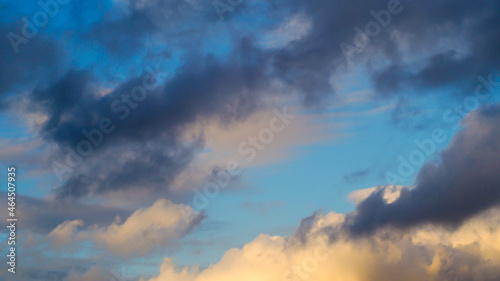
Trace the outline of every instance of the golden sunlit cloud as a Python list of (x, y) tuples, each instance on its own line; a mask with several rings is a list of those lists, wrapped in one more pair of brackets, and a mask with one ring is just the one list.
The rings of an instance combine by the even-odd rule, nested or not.
[(344, 215), (332, 213), (317, 216), (313, 225), (307, 234), (304, 245), (295, 237), (286, 238), (275, 236), (261, 235), (240, 249), (230, 249), (218, 263), (214, 264), (203, 270), (196, 266), (177, 268), (169, 257), (163, 261), (159, 275), (150, 279), (141, 279), (151, 281), (206, 281), (227, 280), (250, 281), (297, 281), (304, 280), (327, 281), (344, 281), (401, 280), (416, 281), (427, 280), (431, 281), (454, 280), (498, 280), (500, 264), (500, 210), (494, 209), (469, 220), (457, 230), (452, 231), (436, 226), (426, 225), (404, 232), (387, 227), (380, 230), (372, 237), (354, 238), (339, 230), (345, 219)]

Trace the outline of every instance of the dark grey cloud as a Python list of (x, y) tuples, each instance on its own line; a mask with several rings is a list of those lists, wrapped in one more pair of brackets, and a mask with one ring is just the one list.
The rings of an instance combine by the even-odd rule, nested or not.
[(305, 101), (309, 103), (320, 102), (323, 96), (333, 94), (333, 90), (329, 84), (329, 78), (344, 64), (342, 51), (339, 46), (343, 42), (349, 42), (354, 36), (353, 27), (367, 21), (368, 12), (384, 2), (382, 1), (347, 2), (343, 1), (291, 1), (292, 13), (305, 13), (312, 21), (313, 27), (307, 36), (301, 40), (293, 43), (278, 52), (273, 60), (273, 64), (278, 76), (282, 77), (285, 81), (298, 88), (305, 96)]
[[(110, 55), (125, 59), (145, 52), (147, 40), (155, 36), (163, 38), (168, 45), (177, 45), (186, 38), (191, 44), (204, 38), (203, 31), (207, 28), (206, 24), (216, 22), (217, 15), (210, 2), (193, 0), (193, 1), (176, 0), (160, 1), (155, 0), (149, 1), (131, 0), (117, 4), (106, 12), (101, 20), (82, 36), (91, 45), (99, 44), (104, 47)], [(197, 39), (193, 34), (199, 35)]]
[(118, 86), (110, 93), (104, 96), (99, 95), (95, 86), (95, 77), (87, 72), (73, 70), (49, 87), (32, 91), (30, 99), (33, 103), (33, 110), (48, 115), (47, 121), (40, 127), (41, 136), (58, 144), (61, 150), (61, 162), (68, 153), (68, 148), (78, 152), (79, 144), (89, 141), (82, 131), (95, 132), (103, 118), (110, 121), (114, 129), (108, 134), (102, 134), (103, 138), (87, 157), (81, 157), (83, 164), (73, 172), (63, 185), (57, 188), (59, 194), (64, 197), (79, 197), (94, 193), (103, 193), (140, 186), (154, 190), (167, 189), (178, 173), (183, 171), (203, 145), (203, 135), (192, 136), (193, 140), (187, 141), (182, 138), (186, 126), (202, 120), (214, 118), (224, 123), (241, 121), (261, 106), (262, 91), (269, 87), (269, 81), (262, 66), (249, 64), (238, 55), (228, 63), (220, 63), (209, 55), (192, 64), (188, 63), (162, 85), (158, 84), (146, 91), (144, 100), (134, 101), (130, 105), (122, 100), (124, 96), (130, 97), (135, 87), (158, 81), (147, 74), (137, 78), (132, 78)]
[(465, 128), (455, 136), (449, 148), (441, 153), (440, 161), (436, 163), (428, 163), (420, 170), (414, 189), (404, 188), (399, 199), (389, 204), (383, 199), (384, 189), (375, 192), (357, 206), (356, 211), (350, 214), (347, 219), (346, 228), (354, 234), (363, 234), (370, 233), (384, 226), (394, 226), (400, 228), (406, 228), (425, 223), (434, 223), (455, 228), (465, 220), (483, 211), (500, 204), (500, 143), (500, 105), (484, 107), (468, 116), (463, 122)]
[(312, 215), (301, 220), (300, 224), (294, 236), (295, 237), (303, 244), (307, 242), (306, 240), (314, 225), (318, 219), (319, 217), (323, 212), (322, 210), (317, 210), (319, 211), (315, 211)]
[(355, 171), (349, 174), (344, 176), (343, 180), (349, 183), (356, 182), (365, 178), (369, 175), (370, 171), (370, 169), (365, 169), (361, 170)]
[[(45, 111), (49, 118), (44, 125), (43, 131), (52, 131), (60, 124), (62, 115), (66, 114), (79, 105), (86, 96), (86, 91), (88, 95), (90, 76), (89, 72), (72, 70), (54, 84), (44, 89), (36, 88), (31, 95), (31, 101), (33, 102), (33, 106), (43, 109)], [(81, 117), (89, 118), (88, 114)], [(78, 114), (84, 113), (83, 111)]]
[[(199, 119), (217, 116), (224, 122), (238, 121), (243, 119), (260, 106), (259, 92), (268, 85), (265, 69), (258, 65), (248, 65), (235, 60), (225, 63), (221, 63), (209, 56), (196, 61), (197, 63), (188, 63), (164, 84), (148, 91), (144, 100), (139, 102), (132, 102), (135, 106), (129, 106), (129, 110), (113, 110), (113, 103), (117, 104), (116, 108), (127, 104), (121, 100), (123, 95), (131, 96), (134, 87), (143, 85), (144, 79), (151, 79), (146, 73), (140, 77), (131, 79), (121, 84), (111, 93), (100, 98), (95, 91), (85, 91), (92, 88), (88, 74), (72, 71), (51, 86), (42, 90), (34, 90), (31, 100), (44, 102), (38, 105), (50, 117), (42, 129), (44, 136), (63, 144), (76, 144), (84, 137), (81, 132), (85, 129), (89, 130), (99, 127), (99, 123), (102, 118), (109, 118), (117, 128), (109, 137), (115, 139), (140, 140), (156, 138), (166, 133), (175, 134), (178, 129)], [(59, 118), (63, 112), (66, 118)]]
[(127, 144), (122, 142), (111, 147), (102, 149), (82, 161), (81, 166), (70, 172), (62, 185), (56, 188), (59, 199), (84, 197), (93, 194), (107, 194), (111, 192), (126, 191), (141, 193), (137, 198), (149, 194), (156, 198), (163, 196), (173, 198), (169, 188), (179, 173), (186, 169), (202, 146), (202, 142), (195, 142), (186, 146), (180, 143), (164, 142), (160, 139), (155, 142), (144, 141), (140, 144)]
[[(368, 63), (375, 86), (382, 93), (399, 92), (403, 86), (423, 89), (465, 83), (476, 75), (485, 74), (498, 69), (499, 27), (499, 1), (481, 1), (474, 3), (467, 1), (402, 1), (403, 11), (399, 14), (393, 15), (389, 25), (383, 29), (379, 35), (372, 39), (367, 49), (360, 54), (355, 54), (354, 61)], [(265, 16), (279, 23), (290, 15), (298, 13), (306, 15), (312, 22), (312, 30), (303, 38), (274, 53), (269, 61), (260, 62), (270, 65), (273, 70), (272, 74), (301, 90), (307, 103), (320, 101), (334, 92), (329, 83), (330, 76), (343, 71), (346, 63), (340, 44), (344, 42), (352, 44), (355, 36), (354, 26), (363, 29), (367, 22), (374, 20), (369, 11), (387, 9), (388, 0), (346, 2), (342, 1), (302, 1), (297, 0), (278, 3), (268, 3)], [(152, 48), (143, 41), (153, 35), (160, 35), (168, 44), (198, 52), (200, 47), (195, 47), (210, 39), (205, 32), (219, 22), (212, 17), (216, 14), (212, 5), (201, 1), (172, 0), (168, 1), (126, 1), (122, 12), (115, 6), (108, 10), (101, 20), (86, 30), (84, 36), (89, 44), (99, 43), (118, 56), (146, 55)], [(401, 58), (412, 54), (403, 54), (398, 40), (406, 41), (411, 47), (409, 51), (417, 50), (425, 54), (420, 63), (403, 64)], [(230, 26), (236, 23), (242, 17), (228, 17), (225, 23), (229, 28), (218, 32), (241, 32), (230, 36), (237, 38), (251, 34), (257, 37), (265, 28), (257, 24), (254, 30), (230, 30)], [(384, 68), (372, 67), (372, 59), (386, 60)], [(232, 15), (250, 16), (253, 11), (247, 7)], [(440, 43), (442, 38), (451, 38), (447, 44)], [(175, 38), (184, 38), (179, 46)], [(396, 33), (401, 36), (390, 35)]]
[[(492, 72), (498, 71), (500, 67), (500, 59), (498, 50), (500, 49), (500, 1), (480, 1), (472, 3), (468, 1), (419, 1), (406, 5), (410, 7), (390, 25), (396, 30), (402, 33), (411, 45), (411, 50), (418, 53), (425, 50), (429, 53), (421, 59), (419, 63), (405, 64), (398, 60), (391, 60), (388, 66), (372, 73), (374, 84), (380, 93), (398, 93), (405, 89), (412, 88), (421, 90), (434, 89), (438, 87), (453, 86), (462, 88), (463, 92), (470, 91), (475, 79), (478, 75), (487, 75)], [(446, 44), (442, 42), (448, 40)]]
[(389, 94), (413, 88), (421, 90), (433, 89), (445, 86), (455, 86), (461, 89), (461, 94), (474, 92), (473, 86), (478, 82), (474, 78), (480, 75), (488, 75), (490, 72), (498, 70), (498, 66), (493, 65), (489, 66), (490, 62), (481, 64), (478, 58), (471, 57), (463, 58), (457, 58), (458, 54), (454, 51), (448, 51), (431, 56), (427, 59), (425, 66), (417, 71), (412, 71), (413, 66), (394, 64), (382, 70), (374, 72), (372, 76), (375, 87), (381, 94)]
[[(105, 77), (100, 77), (87, 67), (77, 67), (56, 79), (45, 79), (34, 88), (29, 96), (33, 111), (44, 113), (49, 119), (38, 129), (42, 137), (59, 145), (62, 158), (68, 146), (75, 149), (85, 137), (81, 131), (91, 131), (99, 127), (100, 121), (106, 118), (114, 125), (114, 132), (105, 135), (104, 139), (62, 185), (55, 188), (61, 195), (77, 197), (140, 186), (149, 187), (153, 190), (164, 189), (185, 169), (203, 145), (203, 136), (197, 136), (191, 144), (181, 138), (187, 126), (201, 120), (215, 118), (223, 122), (239, 122), (263, 105), (262, 97), (271, 92), (271, 81), (280, 80), (301, 94), (306, 105), (317, 105), (335, 93), (330, 84), (330, 77), (345, 70), (346, 60), (340, 46), (343, 41), (352, 45), (356, 34), (354, 27), (364, 28), (367, 22), (374, 20), (369, 11), (387, 9), (388, 1), (284, 1), (280, 3), (262, 2), (265, 20), (253, 27), (241, 25), (233, 29), (232, 25), (245, 17), (254, 16), (250, 6), (246, 6), (223, 21), (228, 47), (223, 58), (208, 53), (203, 44), (213, 39), (211, 28), (220, 24), (211, 4), (173, 0), (169, 1), (132, 1), (120, 11), (113, 5), (97, 23), (88, 22), (81, 34), (86, 43), (71, 41), (75, 44), (103, 45), (112, 59), (102, 61), (106, 64), (122, 59), (126, 65), (120, 76), (132, 67), (129, 59), (140, 60), (153, 53), (170, 55), (181, 46), (185, 52), (178, 69), (163, 84), (147, 91), (147, 98), (136, 105), (114, 112), (112, 106), (117, 100), (122, 109), (124, 96), (128, 95), (149, 76), (145, 74), (123, 81), (108, 94), (102, 96), (98, 86), (108, 85)], [(404, 11), (393, 16), (390, 23), (360, 54), (354, 54), (353, 62), (366, 65), (377, 89), (382, 93), (389, 93), (412, 87), (427, 89), (450, 85), (466, 86), (471, 77), (498, 69), (498, 17), (500, 1), (441, 1), (437, 3), (430, 1), (400, 1)], [(302, 14), (312, 22), (312, 27), (308, 34), (280, 49), (262, 48), (254, 43), (264, 31), (275, 28), (295, 14)], [(20, 63), (7, 59), (0, 62), (21, 67), (12, 73), (34, 73), (26, 70), (34, 61), (42, 70), (53, 68), (57, 48), (47, 41), (41, 46), (34, 40), (25, 46), (34, 50)], [(400, 40), (406, 42), (423, 57), (420, 64), (401, 59), (413, 56), (402, 49)], [(0, 70), (5, 72), (6, 84), (24, 82), (28, 79), (11, 73), (5, 65)], [(151, 46), (151, 42), (160, 42), (164, 39), (167, 46)], [(438, 42), (439, 38), (448, 38), (450, 43), (444, 45)], [(378, 61), (384, 61), (385, 68), (380, 68)], [(134, 170), (140, 172), (138, 176), (130, 174)], [(72, 14), (78, 10), (73, 4)], [(120, 150), (129, 152), (119, 156)]]
[(134, 10), (128, 15), (120, 19), (111, 19), (100, 22), (84, 37), (92, 44), (99, 43), (111, 53), (120, 57), (130, 56), (141, 50), (144, 46), (144, 40), (149, 35), (159, 30), (158, 24), (146, 12)]
[[(462, 92), (470, 91), (475, 78), (479, 75), (486, 75), (500, 68), (499, 48), (500, 1), (480, 1), (473, 3), (469, 1), (401, 1), (358, 1), (354, 2), (336, 1), (302, 1), (296, 0), (283, 4), (294, 13), (306, 14), (312, 21), (313, 27), (306, 37), (289, 45), (276, 54), (273, 65), (281, 78), (305, 92), (308, 100), (317, 100), (333, 92), (328, 83), (330, 75), (335, 75), (344, 70), (348, 61), (354, 64), (366, 65), (375, 87), (380, 94), (401, 93), (408, 89), (427, 90), (445, 86), (463, 87)], [(392, 15), (390, 23), (371, 39), (367, 47), (346, 59), (340, 47), (343, 42), (354, 46), (356, 34), (354, 26), (364, 30), (367, 23), (376, 19), (369, 12), (386, 9), (389, 2), (400, 2), (402, 9), (401, 13)]]
[[(18, 47), (17, 54), (8, 36), (13, 33), (22, 38), (21, 25), (13, 24), (0, 24), (0, 98), (5, 98), (6, 95), (15, 96), (19, 96), (19, 92), (28, 90), (37, 85), (41, 84), (43, 85), (58, 75), (64, 53), (55, 42), (42, 36), (38, 36), (28, 39), (24, 38), (27, 43), (21, 43)], [(7, 101), (3, 101), (4, 105), (8, 105)], [(19, 42), (15, 40), (12, 42)]]

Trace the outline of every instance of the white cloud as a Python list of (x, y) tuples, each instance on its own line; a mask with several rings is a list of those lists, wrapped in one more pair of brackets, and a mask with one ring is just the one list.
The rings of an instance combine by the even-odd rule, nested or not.
[(296, 14), (289, 18), (277, 28), (264, 34), (263, 38), (262, 38), (260, 43), (263, 47), (272, 48), (282, 48), (290, 43), (295, 41), (300, 40), (306, 36), (310, 31), (312, 27), (312, 21), (303, 14)]
[(48, 234), (48, 238), (52, 240), (57, 247), (61, 247), (71, 243), (75, 240), (78, 228), (83, 226), (84, 224), (82, 220), (69, 220), (60, 224), (53, 230)]
[(151, 207), (137, 210), (122, 223), (119, 217), (110, 225), (105, 227), (89, 227), (81, 231), (76, 230), (83, 225), (83, 221), (79, 220), (66, 221), (56, 227), (48, 236), (54, 240), (57, 245), (61, 246), (82, 240), (89, 240), (95, 243), (99, 249), (103, 246), (117, 256), (124, 257), (129, 257), (133, 255), (140, 256), (144, 256), (159, 247), (167, 247), (173, 242), (187, 233), (203, 219), (203, 214), (195, 212), (191, 207), (181, 204), (175, 204), (168, 200), (164, 199), (160, 199), (154, 203)]
[[(439, 227), (425, 226), (404, 233), (388, 228), (382, 229), (372, 237), (354, 238), (339, 230), (335, 231), (343, 222), (346, 216), (332, 213), (318, 216), (307, 237), (305, 244), (301, 244), (295, 237), (289, 238), (261, 235), (240, 249), (230, 249), (219, 262), (201, 271), (197, 266), (177, 268), (170, 259), (165, 259), (161, 267), (160, 274), (148, 281), (180, 280), (185, 281), (212, 281), (227, 280), (250, 281), (298, 281), (302, 280), (331, 281), (399, 280), (416, 281), (427, 280), (431, 281), (454, 280), (500, 280), (500, 254), (500, 210), (493, 210), (487, 214), (471, 219), (460, 228), (453, 232)], [(331, 243), (326, 242), (330, 237), (334, 238)]]
[(109, 227), (96, 229), (92, 236), (96, 242), (103, 245), (119, 256), (129, 256), (136, 254), (143, 256), (155, 248), (167, 245), (176, 239), (181, 237), (193, 227), (200, 215), (194, 212), (191, 207), (179, 204), (175, 204), (165, 199), (160, 199), (154, 203), (151, 207), (137, 210), (121, 224), (118, 222), (113, 222)]
[(384, 195), (383, 197), (386, 201), (389, 204), (395, 201), (400, 197), (401, 191), (404, 187), (405, 186), (391, 185), (389, 186), (379, 187), (375, 187), (364, 189), (354, 191), (349, 194), (349, 199), (356, 204), (358, 204), (363, 201), (367, 198), (374, 192), (379, 190), (384, 189)]

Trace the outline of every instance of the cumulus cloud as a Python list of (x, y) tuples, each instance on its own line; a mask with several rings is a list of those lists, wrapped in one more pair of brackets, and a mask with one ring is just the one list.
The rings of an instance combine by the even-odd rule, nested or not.
[(64, 221), (48, 234), (48, 238), (60, 247), (72, 243), (76, 243), (89, 240), (93, 242), (99, 250), (102, 246), (117, 256), (123, 257), (140, 256), (144, 256), (156, 249), (169, 246), (177, 239), (187, 234), (204, 219), (205, 214), (195, 212), (191, 207), (180, 204), (175, 204), (168, 200), (164, 199), (159, 199), (151, 207), (138, 209), (122, 222), (120, 217), (117, 217), (114, 222), (106, 226), (90, 226), (84, 229), (80, 230), (84, 223), (82, 220)]
[(202, 270), (197, 266), (179, 268), (169, 259), (165, 259), (158, 276), (149, 281), (161, 281), (179, 278), (190, 281), (231, 280), (358, 280), (456, 280), (498, 280), (500, 274), (497, 269), (500, 265), (500, 249), (498, 243), (500, 236), (500, 195), (498, 185), (500, 134), (499, 125), (500, 105), (484, 107), (472, 113), (463, 120), (464, 129), (455, 136), (449, 148), (442, 152), (438, 162), (425, 165), (420, 172), (414, 187), (392, 186), (370, 188), (353, 192), (350, 197), (357, 205), (356, 210), (346, 215), (332, 213), (325, 215), (318, 212), (302, 220), (295, 235), (289, 238), (262, 234), (242, 248), (229, 250), (219, 262)]
[(203, 270), (196, 266), (178, 267), (168, 257), (164, 260), (158, 276), (142, 280), (157, 281), (175, 280), (190, 281), (232, 280), (252, 281), (256, 280), (283, 281), (314, 280), (320, 281), (345, 280), (359, 281), (364, 280), (428, 280), (432, 281), (449, 280), (498, 280), (500, 274), (496, 269), (500, 264), (500, 249), (497, 242), (500, 237), (500, 210), (494, 209), (487, 213), (469, 220), (457, 230), (451, 232), (442, 228), (428, 225), (418, 227), (407, 233), (402, 233), (388, 227), (372, 237), (354, 238), (341, 230), (337, 231), (334, 240), (331, 235), (331, 229), (339, 229), (345, 221), (345, 216), (333, 213), (325, 215), (316, 214), (304, 239), (305, 243), (296, 243), (297, 237), (286, 238), (277, 236), (261, 235), (241, 248), (228, 250), (220, 261)]
[(183, 205), (175, 204), (165, 199), (161, 199), (149, 208), (135, 211), (131, 216), (126, 219), (124, 223), (115, 222), (108, 227), (103, 229), (97, 229), (93, 234), (93, 239), (98, 243), (103, 245), (119, 256), (130, 256), (134, 254), (141, 256), (145, 255), (155, 248), (167, 245), (176, 239), (184, 235), (203, 220), (204, 214), (198, 214), (193, 211), (191, 207)]

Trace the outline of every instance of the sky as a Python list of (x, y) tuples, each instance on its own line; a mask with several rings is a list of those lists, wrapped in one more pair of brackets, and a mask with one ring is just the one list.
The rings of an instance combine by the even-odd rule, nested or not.
[(8, 170), (15, 167), (16, 273), (9, 272), (10, 232), (5, 226), (1, 233), (3, 263), (0, 280), (107, 281), (267, 281), (469, 280), (500, 281), (500, 23), (500, 1), (324, 0), (311, 1), (297, 0), (109, 0), (105, 1), (49, 0), (15, 2), (0, 0), (0, 159), (3, 202), (0, 217), (8, 226)]

